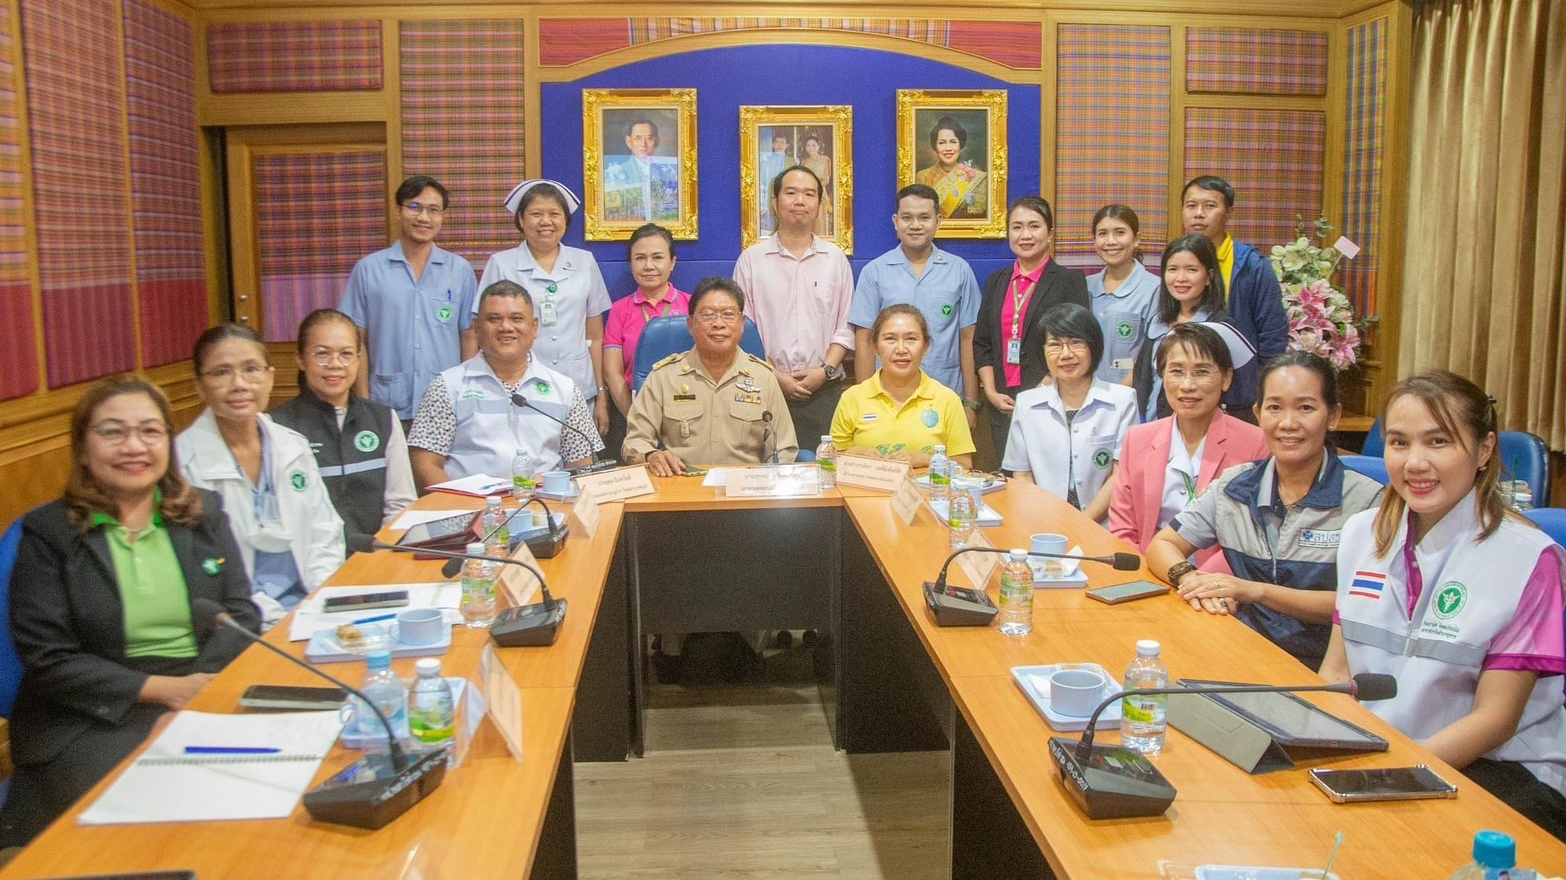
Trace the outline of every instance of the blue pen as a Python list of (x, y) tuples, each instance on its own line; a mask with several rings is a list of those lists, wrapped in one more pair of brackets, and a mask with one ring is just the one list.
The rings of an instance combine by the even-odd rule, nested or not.
[(453, 300), (453, 293), (451, 289), (446, 290), (446, 298), (449, 303)]
[(187, 746), (183, 749), (185, 754), (200, 755), (254, 755), (277, 754), (281, 753), (281, 748), (265, 747), (234, 747), (212, 746)]
[(393, 620), (396, 618), (396, 613), (385, 614), (351, 621), (354, 625)]

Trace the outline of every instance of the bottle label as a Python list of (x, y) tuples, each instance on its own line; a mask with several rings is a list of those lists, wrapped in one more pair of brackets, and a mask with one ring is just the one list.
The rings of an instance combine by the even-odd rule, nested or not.
[(1163, 696), (1139, 698), (1127, 697), (1122, 702), (1122, 717), (1131, 723), (1150, 724), (1158, 723), (1163, 717)]
[(513, 484), (515, 488), (527, 490), (532, 490), (536, 488), (537, 481), (533, 475), (515, 475), (513, 478)]
[(818, 458), (817, 463), (819, 469), (830, 473), (834, 473), (838, 470), (835, 458), (823, 459)]

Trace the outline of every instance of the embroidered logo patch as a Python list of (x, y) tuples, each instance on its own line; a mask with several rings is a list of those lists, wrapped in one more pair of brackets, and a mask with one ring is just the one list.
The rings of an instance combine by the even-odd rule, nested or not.
[(1467, 589), (1461, 582), (1450, 581), (1441, 585), (1434, 598), (1434, 612), (1437, 618), (1444, 620), (1448, 620), (1460, 613), (1466, 603)]
[(1383, 594), (1387, 573), (1364, 571), (1356, 571), (1347, 595), (1374, 600), (1379, 600)]
[(940, 310), (943, 317), (950, 317), (953, 313), (954, 310), (952, 304), (948, 303), (944, 303)]
[(222, 571), (225, 558), (206, 558), (201, 562), (201, 566), (204, 572), (210, 576), (216, 576)]
[(307, 488), (308, 482), (307, 475), (302, 471), (295, 471), (290, 474), (289, 479), (291, 485), (296, 492), (303, 492)]
[(1334, 548), (1339, 547), (1341, 532), (1334, 530), (1302, 529), (1298, 542), (1301, 546), (1321, 548)]
[(1093, 460), (1094, 466), (1099, 469), (1105, 469), (1109, 468), (1112, 462), (1112, 455), (1110, 451), (1106, 449), (1101, 449), (1094, 453)]
[(1126, 340), (1131, 339), (1134, 333), (1134, 329), (1131, 323), (1122, 321), (1118, 324), (1115, 331), (1119, 339)]
[(904, 449), (906, 444), (899, 443), (893, 444), (879, 444), (876, 448), (879, 453), (885, 457), (890, 457)]
[(373, 452), (380, 446), (380, 439), (373, 431), (365, 430), (360, 432), (355, 436), (354, 443), (356, 448), (362, 452)]
[(460, 394), (460, 399), (464, 400), (477, 399), (482, 399), (486, 396), (483, 391), (479, 389), (469, 389)]
[(440, 322), (449, 324), (453, 316), (453, 311), (451, 307), (447, 305), (441, 305), (437, 311), (437, 317)]
[(931, 409), (922, 410), (921, 419), (923, 425), (928, 428), (935, 428), (939, 422), (939, 418), (936, 412)]

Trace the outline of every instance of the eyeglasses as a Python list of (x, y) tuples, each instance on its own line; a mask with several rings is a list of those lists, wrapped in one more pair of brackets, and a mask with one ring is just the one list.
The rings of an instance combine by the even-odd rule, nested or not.
[(322, 367), (327, 367), (339, 364), (346, 366), (352, 365), (358, 357), (358, 352), (354, 350), (346, 350), (334, 351), (323, 348), (318, 348), (311, 352), (311, 356), (314, 363)]
[(1202, 367), (1189, 371), (1182, 369), (1168, 369), (1163, 372), (1166, 383), (1176, 385), (1185, 382), (1189, 378), (1199, 384), (1206, 384), (1211, 382), (1219, 375), (1219, 371), (1211, 368)]
[(738, 322), (742, 317), (740, 312), (732, 310), (719, 311), (705, 310), (696, 315), (699, 322), (706, 325), (719, 324), (733, 324)]
[(402, 205), (404, 209), (415, 215), (425, 214), (433, 218), (438, 218), (443, 214), (444, 208), (435, 204), (426, 205), (416, 202), (409, 202)]
[(1050, 355), (1058, 355), (1068, 350), (1077, 354), (1082, 354), (1089, 351), (1089, 344), (1084, 340), (1074, 339), (1066, 340), (1052, 340), (1044, 344), (1044, 351)]
[(170, 432), (168, 426), (161, 422), (148, 422), (134, 427), (117, 420), (108, 420), (92, 426), (90, 430), (101, 439), (111, 445), (117, 446), (126, 444), (132, 436), (138, 437), (145, 446), (160, 446), (168, 441)]
[(271, 373), (273, 368), (269, 365), (254, 363), (250, 363), (236, 369), (228, 366), (219, 367), (199, 374), (204, 378), (217, 384), (230, 384), (237, 378), (241, 378), (245, 384), (253, 385), (260, 382)]

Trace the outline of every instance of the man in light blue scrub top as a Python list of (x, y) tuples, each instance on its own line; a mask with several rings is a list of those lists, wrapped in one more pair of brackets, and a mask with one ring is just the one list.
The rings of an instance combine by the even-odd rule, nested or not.
[(962, 397), (970, 428), (975, 423), (980, 393), (973, 358), (973, 339), (981, 297), (976, 277), (966, 260), (936, 248), (933, 243), (941, 220), (938, 196), (932, 187), (915, 183), (900, 190), (893, 220), (900, 246), (876, 258), (862, 269), (851, 303), (848, 320), (855, 330), (855, 381), (864, 381), (877, 370), (876, 348), (869, 329), (883, 308), (905, 302), (921, 310), (930, 328), (931, 344), (923, 360), (924, 372)]
[(394, 195), (400, 227), (399, 241), (358, 261), (338, 306), (358, 327), (364, 354), (354, 390), (363, 396), (394, 409), (406, 428), (429, 382), (439, 373), (477, 354), (477, 343), (470, 326), (477, 293), (477, 276), (468, 260), (434, 245), (449, 201), (446, 189), (432, 177), (417, 175), (404, 180)]

